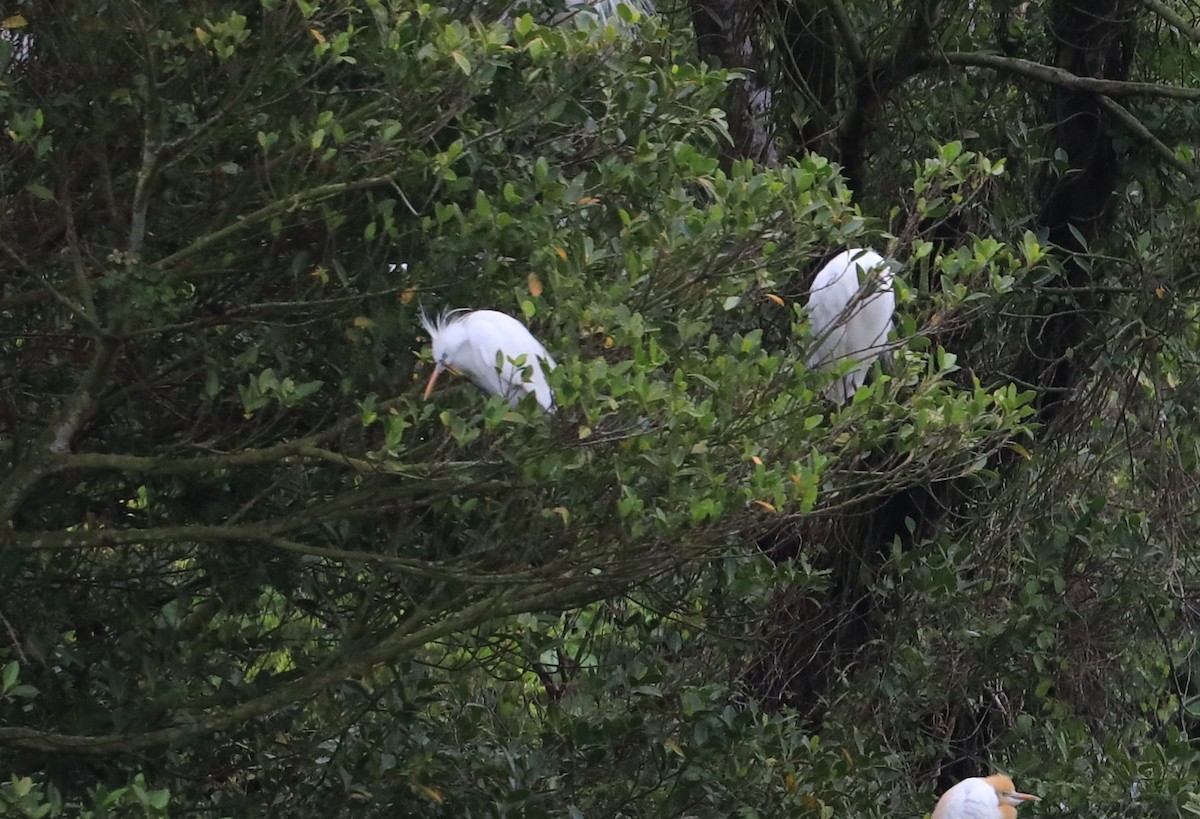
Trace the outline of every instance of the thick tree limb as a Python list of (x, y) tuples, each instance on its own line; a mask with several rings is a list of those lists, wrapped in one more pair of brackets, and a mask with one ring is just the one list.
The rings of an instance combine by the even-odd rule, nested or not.
[(1200, 44), (1200, 30), (1195, 27), (1188, 21), (1160, 0), (1142, 0), (1142, 5), (1157, 14), (1195, 43)]
[(60, 459), (68, 454), (71, 442), (94, 404), (96, 398), (109, 376), (120, 345), (119, 341), (106, 335), (99, 338), (89, 367), (76, 389), (66, 400), (55, 417), (43, 431), (29, 453), (0, 484), (0, 526), (9, 521), (40, 479), (54, 471)]
[(1019, 58), (1012, 58), (999, 55), (971, 52), (945, 52), (930, 58), (951, 65), (982, 67), (1015, 74), (1048, 83), (1069, 90), (1094, 92), (1112, 97), (1131, 96), (1187, 100), (1192, 101), (1200, 100), (1200, 88), (1187, 88), (1149, 83), (1115, 80), (1077, 75), (1058, 67)]
[(402, 625), (382, 639), (347, 648), (337, 662), (252, 699), (226, 708), (193, 714), (182, 710), (176, 713), (169, 727), (137, 734), (69, 735), (23, 728), (0, 728), (0, 745), (48, 753), (75, 753), (95, 756), (134, 752), (187, 742), (201, 736), (236, 727), (245, 722), (307, 699), (349, 678), (369, 672), (374, 666), (394, 659), (433, 641), (474, 628), (501, 617), (523, 612), (556, 610), (585, 604), (612, 590), (613, 585), (628, 581), (592, 577), (578, 579), (562, 579), (533, 588), (521, 587), (493, 591), (489, 595), (450, 614), (439, 611), (416, 612)]
[(1100, 103), (1133, 133), (1149, 145), (1156, 154), (1168, 164), (1174, 167), (1194, 182), (1200, 182), (1200, 170), (1195, 167), (1184, 162), (1165, 144), (1154, 135), (1145, 124), (1124, 107), (1107, 96), (1100, 96)]

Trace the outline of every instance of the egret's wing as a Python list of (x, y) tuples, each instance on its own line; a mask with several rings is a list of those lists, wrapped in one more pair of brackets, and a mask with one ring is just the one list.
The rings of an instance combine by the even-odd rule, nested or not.
[(469, 333), (475, 368), (481, 379), (479, 386), (491, 393), (504, 396), (514, 406), (523, 392), (533, 392), (541, 406), (549, 411), (553, 405), (553, 396), (541, 364), (544, 360), (548, 369), (553, 369), (556, 365), (552, 357), (523, 324), (514, 318), (498, 311), (476, 311), (469, 316)]
[(814, 278), (806, 308), (809, 315), (815, 346), (808, 360), (808, 367), (817, 367), (831, 363), (846, 354), (843, 349), (845, 313), (857, 289), (857, 280), (851, 275), (848, 254), (843, 252), (829, 262)]
[(892, 323), (895, 301), (890, 272), (883, 257), (873, 251), (855, 248), (839, 253), (815, 276), (807, 307), (815, 343), (807, 364), (813, 368), (834, 366), (848, 358), (854, 363), (849, 370), (826, 389), (826, 397), (843, 404), (865, 380), (871, 361), (881, 353)]
[(853, 313), (852, 323), (855, 329), (853, 343), (847, 353), (859, 358), (873, 358), (880, 354), (892, 325), (895, 308), (895, 293), (891, 283), (891, 274), (884, 259), (876, 253), (865, 251), (855, 259), (856, 278), (861, 284), (850, 308)]
[(502, 377), (501, 371), (497, 369), (497, 354), (502, 348), (504, 336), (493, 323), (479, 318), (480, 311), (475, 311), (465, 316), (462, 320), (467, 340), (460, 354), (460, 368), (475, 384), (489, 394), (507, 396), (508, 392), (507, 385)]

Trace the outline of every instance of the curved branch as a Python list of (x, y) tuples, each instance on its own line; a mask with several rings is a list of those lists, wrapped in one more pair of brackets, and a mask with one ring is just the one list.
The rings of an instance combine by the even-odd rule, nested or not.
[(534, 589), (524, 588), (498, 590), (450, 615), (431, 611), (417, 612), (406, 622), (381, 640), (346, 647), (339, 661), (279, 687), (265, 694), (224, 709), (201, 714), (177, 713), (168, 727), (137, 734), (69, 735), (23, 728), (0, 727), (0, 745), (40, 752), (67, 752), (94, 756), (136, 752), (186, 742), (200, 736), (236, 727), (240, 724), (310, 698), (348, 678), (368, 672), (371, 668), (435, 640), (482, 625), (497, 618), (528, 611), (555, 610), (588, 603), (610, 590), (612, 581), (588, 577), (571, 581), (559, 580)]
[(1112, 80), (1077, 75), (1060, 68), (1020, 58), (1014, 58), (993, 54), (969, 52), (944, 52), (928, 59), (951, 65), (989, 68), (1034, 79), (1071, 90), (1088, 91), (1113, 97), (1134, 96), (1175, 99), (1194, 101), (1200, 100), (1200, 88), (1195, 89), (1149, 83)]
[(938, 0), (912, 1), (909, 5), (911, 9), (911, 16), (901, 35), (893, 52), (889, 57), (868, 63), (864, 61), (854, 83), (854, 102), (840, 128), (838, 135), (839, 158), (851, 191), (857, 196), (865, 185), (867, 158), (867, 141), (870, 134), (874, 115), (889, 95), (910, 78), (928, 67), (928, 60), (922, 56), (931, 45), (932, 19), (936, 16)]
[(1184, 18), (1160, 0), (1142, 0), (1142, 5), (1157, 14), (1195, 43), (1200, 44), (1200, 30), (1195, 27)]
[(1101, 96), (1099, 102), (1134, 134), (1148, 144), (1154, 152), (1167, 163), (1174, 167), (1187, 177), (1194, 182), (1200, 182), (1200, 170), (1195, 167), (1184, 162), (1165, 144), (1154, 135), (1145, 124), (1124, 107), (1107, 96)]
[(198, 253), (211, 245), (239, 232), (267, 223), (275, 216), (302, 206), (314, 204), (344, 193), (390, 184), (394, 181), (396, 174), (392, 173), (345, 183), (333, 183), (298, 192), (264, 206), (253, 212), (237, 218), (232, 224), (197, 239), (186, 247), (158, 261), (154, 266), (159, 269), (169, 268)]
[(12, 471), (0, 484), (0, 525), (9, 521), (40, 479), (54, 471), (61, 460), (67, 457), (71, 443), (83, 421), (92, 409), (96, 398), (109, 376), (120, 346), (119, 341), (108, 336), (98, 338), (95, 352), (87, 370), (74, 392), (70, 395), (52, 421), (41, 433), (29, 455), (15, 466)]

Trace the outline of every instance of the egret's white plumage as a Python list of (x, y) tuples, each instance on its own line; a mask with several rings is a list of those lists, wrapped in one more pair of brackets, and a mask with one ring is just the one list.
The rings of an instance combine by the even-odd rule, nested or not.
[(1016, 808), (1025, 801), (1040, 801), (1039, 797), (1016, 791), (1012, 778), (999, 774), (986, 777), (974, 777), (963, 780), (946, 791), (939, 800), (933, 812), (932, 819), (1017, 819)]
[(612, 23), (620, 29), (626, 29), (624, 22), (620, 16), (617, 9), (620, 4), (626, 4), (643, 18), (656, 14), (655, 0), (566, 0), (562, 5), (562, 11), (550, 14), (547, 8), (556, 4), (548, 3), (543, 0), (518, 0), (510, 6), (501, 19), (512, 20), (524, 13), (528, 12), (537, 20), (551, 26), (557, 26), (565, 23), (579, 28), (602, 27)]
[(458, 311), (443, 314), (432, 321), (422, 313), (421, 322), (430, 337), (435, 366), (423, 396), (428, 398), (440, 373), (446, 369), (454, 369), (465, 375), (479, 387), (490, 394), (502, 396), (514, 407), (525, 393), (533, 393), (541, 406), (548, 411), (553, 411), (553, 394), (543, 369), (552, 370), (556, 365), (554, 359), (520, 321), (504, 313), (492, 310)]
[(849, 371), (826, 389), (825, 394), (831, 400), (844, 405), (864, 381), (872, 362), (886, 351), (886, 338), (891, 329), (895, 305), (892, 271), (883, 257), (869, 249), (853, 248), (840, 253), (819, 271), (811, 287), (807, 308), (816, 345), (807, 362), (810, 368), (826, 369), (838, 367), (846, 360), (854, 362)]

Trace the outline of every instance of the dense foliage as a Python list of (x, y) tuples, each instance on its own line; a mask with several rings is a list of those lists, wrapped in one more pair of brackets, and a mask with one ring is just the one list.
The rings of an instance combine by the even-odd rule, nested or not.
[[(0, 805), (14, 815), (672, 816), (918, 816), (956, 778), (1000, 768), (1046, 799), (1024, 815), (1176, 816), (1200, 812), (1195, 629), (1198, 430), (1195, 161), (1200, 33), (1184, 2), (815, 2), (743, 5), (707, 0), (645, 16), (625, 6), (606, 24), (548, 3), (510, 14), (495, 4), (431, 5), (392, 0), (17, 1), (0, 24), (0, 477), (0, 761)], [(845, 408), (821, 396), (833, 374), (803, 367), (814, 337), (803, 308), (817, 266), (845, 246), (872, 246), (901, 262), (894, 352)], [(485, 396), (461, 379), (420, 400), (430, 363), (418, 316), (453, 307), (490, 307), (521, 316), (555, 356), (555, 414)]]

